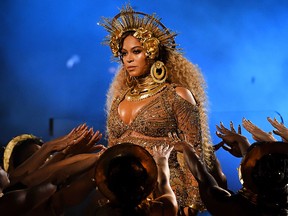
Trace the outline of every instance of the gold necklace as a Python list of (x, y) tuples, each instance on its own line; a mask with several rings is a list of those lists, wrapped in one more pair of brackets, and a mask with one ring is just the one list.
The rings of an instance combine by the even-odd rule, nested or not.
[(151, 76), (149, 75), (150, 76), (145, 76), (147, 77), (137, 79), (136, 85), (134, 87), (130, 88), (125, 97), (128, 101), (137, 101), (142, 100), (149, 97), (153, 96), (162, 91), (166, 88), (167, 84), (165, 83), (161, 83), (161, 84), (154, 82)]

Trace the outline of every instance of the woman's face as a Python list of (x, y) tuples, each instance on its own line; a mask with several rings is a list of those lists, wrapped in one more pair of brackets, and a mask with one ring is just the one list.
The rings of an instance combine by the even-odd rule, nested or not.
[(122, 60), (124, 67), (129, 74), (129, 75), (133, 77), (137, 77), (143, 75), (149, 71), (149, 63), (145, 53), (145, 51), (142, 45), (137, 38), (134, 37), (130, 35), (124, 39), (123, 43), (123, 47), (121, 51), (122, 59)]

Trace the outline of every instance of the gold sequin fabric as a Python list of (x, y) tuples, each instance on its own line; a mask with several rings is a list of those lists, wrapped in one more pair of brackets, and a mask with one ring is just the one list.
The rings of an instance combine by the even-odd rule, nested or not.
[[(115, 98), (113, 102), (109, 113), (107, 122), (108, 136), (108, 142), (109, 146), (126, 142), (130, 142), (145, 147), (148, 151), (152, 151), (153, 146), (158, 146), (164, 144), (177, 145), (177, 142), (173, 142), (168, 135), (169, 132), (185, 133), (186, 138), (194, 147), (199, 156), (202, 157), (201, 134), (199, 118), (199, 110), (197, 105), (195, 106), (190, 103), (177, 94), (175, 89), (176, 85), (170, 84), (156, 97), (141, 109), (131, 123), (127, 124), (122, 121), (118, 112), (118, 107), (120, 103), (124, 98), (125, 94), (120, 97)], [(176, 195), (178, 202), (180, 206), (197, 206), (198, 210), (203, 210), (203, 205), (199, 195), (198, 184), (188, 168), (184, 162), (183, 154), (174, 150), (171, 153), (169, 160), (170, 174), (170, 183), (173, 190)]]

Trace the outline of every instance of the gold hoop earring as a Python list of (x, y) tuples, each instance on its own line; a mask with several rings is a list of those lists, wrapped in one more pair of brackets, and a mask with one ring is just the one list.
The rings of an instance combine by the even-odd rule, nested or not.
[(151, 67), (150, 72), (151, 76), (154, 81), (154, 82), (158, 83), (162, 83), (166, 80), (168, 75), (167, 73), (167, 69), (163, 62), (159, 61), (155, 61)]
[(125, 71), (126, 81), (127, 86), (130, 87), (134, 86), (134, 81), (133, 77), (130, 76), (127, 71)]

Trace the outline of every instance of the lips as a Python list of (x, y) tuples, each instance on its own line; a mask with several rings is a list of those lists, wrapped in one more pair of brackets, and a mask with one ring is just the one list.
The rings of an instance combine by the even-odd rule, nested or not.
[(137, 67), (135, 66), (128, 66), (127, 69), (129, 71), (131, 71), (135, 69)]

